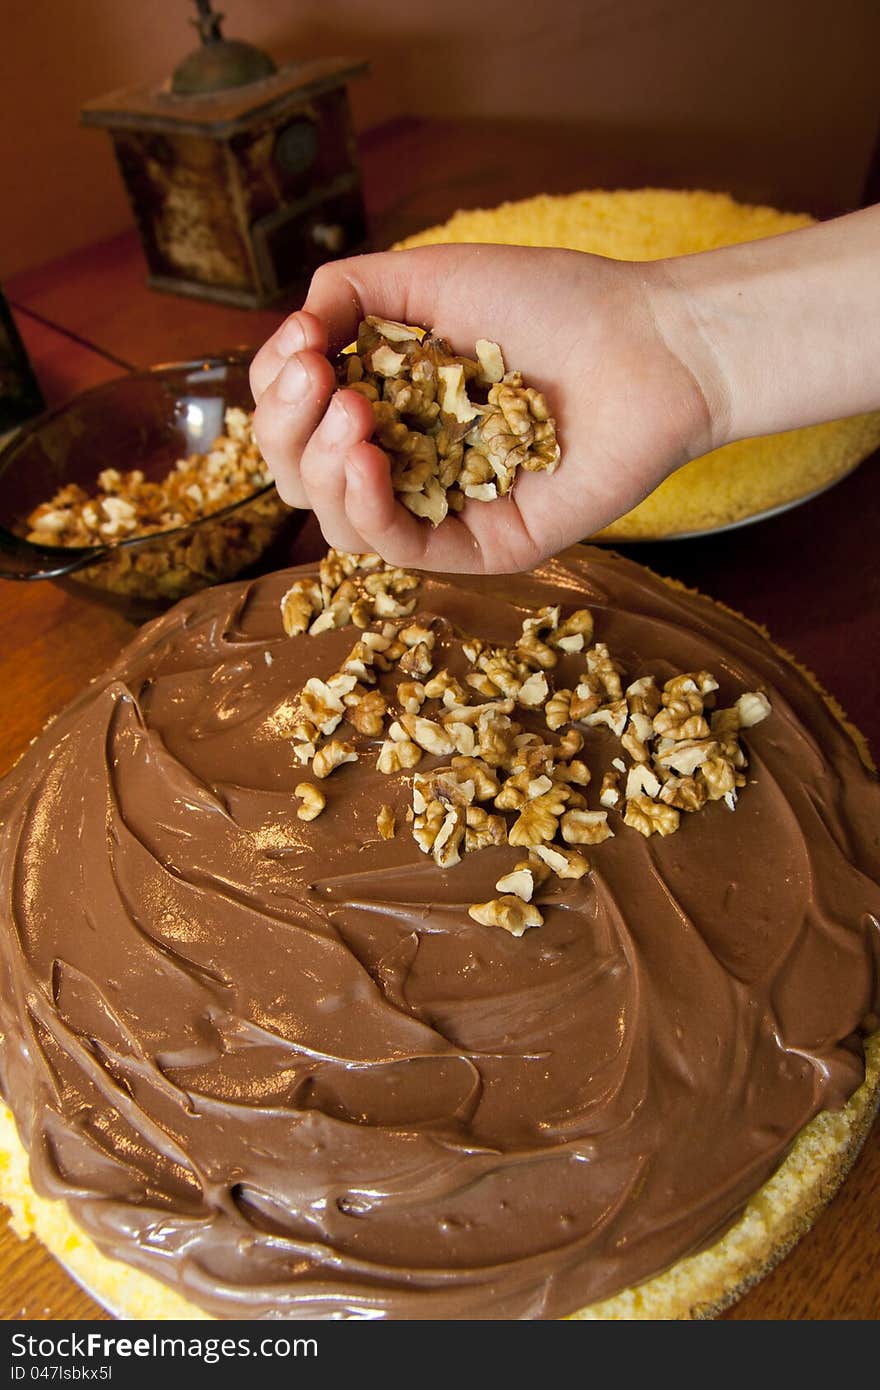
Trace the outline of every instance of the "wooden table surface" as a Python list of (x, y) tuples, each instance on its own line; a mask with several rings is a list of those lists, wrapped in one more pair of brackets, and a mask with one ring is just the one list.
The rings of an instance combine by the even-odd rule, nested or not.
[[(880, 456), (875, 456), (828, 494), (772, 520), (710, 539), (629, 548), (629, 554), (730, 604), (770, 628), (776, 640), (812, 668), (880, 751), (880, 569), (876, 540), (880, 506)], [(285, 309), (248, 312), (149, 291), (137, 239), (132, 231), (11, 279), (4, 285), (47, 399), (51, 404), (134, 366), (260, 343)], [(508, 198), (594, 186), (637, 186), (651, 181), (650, 169), (631, 159), (625, 165), (572, 128), (404, 120), (371, 132), (361, 141), (364, 182), (376, 247), (444, 218), (458, 207), (490, 205)], [(135, 628), (122, 614), (48, 584), (0, 584), (0, 772), (5, 771), (51, 716), (114, 656)], [(880, 1130), (876, 1125), (843, 1189), (810, 1232), (778, 1268), (727, 1313), (729, 1319), (871, 1319), (880, 1313)], [(85, 1319), (106, 1316), (35, 1242), (19, 1243), (0, 1217), (0, 1318)], [(290, 562), (317, 555), (321, 541), (311, 522), (291, 544)]]

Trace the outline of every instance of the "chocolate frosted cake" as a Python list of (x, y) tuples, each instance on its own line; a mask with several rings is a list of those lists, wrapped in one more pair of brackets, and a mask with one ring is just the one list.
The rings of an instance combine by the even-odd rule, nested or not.
[(688, 1316), (719, 1309), (790, 1245), (842, 1177), (868, 1127), (877, 1097), (877, 1029), (880, 791), (839, 711), (751, 624), (619, 557), (578, 547), (529, 576), (458, 580), (386, 569), (375, 557), (346, 557), (197, 595), (150, 625), (29, 749), (1, 789), (3, 918), (0, 928), (0, 1088), (9, 1108), (0, 1186), (15, 1215), (112, 1305), (146, 1316), (509, 1318)]

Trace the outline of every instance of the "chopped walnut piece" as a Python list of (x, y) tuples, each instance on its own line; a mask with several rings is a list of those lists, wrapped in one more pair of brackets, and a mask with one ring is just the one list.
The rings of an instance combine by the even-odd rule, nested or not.
[(406, 360), (405, 353), (397, 352), (385, 345), (381, 345), (374, 350), (371, 355), (370, 364), (373, 372), (383, 377), (396, 377), (401, 374)]
[(552, 786), (550, 790), (526, 802), (508, 835), (508, 841), (511, 845), (529, 847), (535, 847), (554, 838), (559, 824), (559, 816), (563, 813), (568, 798), (564, 791)]
[(563, 838), (567, 844), (585, 844), (596, 845), (613, 836), (613, 832), (607, 823), (607, 811), (569, 810), (561, 816), (561, 829)]
[[(496, 501), (498, 494), (496, 483), (487, 482), (478, 484), (468, 483), (463, 487), (463, 497), (483, 502)], [(447, 500), (451, 507), (450, 496), (447, 492)]]
[(663, 690), (662, 701), (665, 706), (677, 701), (683, 701), (689, 704), (691, 711), (695, 713), (701, 713), (706, 701), (718, 688), (717, 682), (707, 671), (683, 673), (672, 678), (665, 683)]
[(287, 636), (297, 635), (306, 631), (314, 615), (321, 605), (321, 593), (319, 584), (314, 580), (302, 580), (294, 583), (283, 596), (280, 603), (283, 629)]
[(367, 596), (361, 596), (351, 604), (350, 617), (352, 624), (361, 629), (366, 629), (373, 618), (373, 604)]
[(436, 798), (425, 801), (423, 797), (418, 803), (418, 808), (413, 820), (413, 837), (423, 853), (430, 854), (436, 839), (446, 819), (447, 807)]
[(498, 925), (515, 937), (521, 937), (528, 928), (542, 925), (544, 919), (538, 908), (514, 895), (507, 895), (482, 904), (474, 904), (468, 908), (468, 915), (475, 921), (483, 925), (491, 926)]
[(500, 688), (493, 682), (485, 672), (469, 672), (466, 677), (467, 683), (480, 694), (490, 700), (502, 693)]
[(416, 606), (416, 599), (404, 602), (386, 588), (378, 588), (373, 597), (373, 608), (374, 616), (378, 618), (394, 618), (408, 616), (413, 612)]
[(682, 776), (692, 775), (699, 767), (718, 752), (718, 743), (708, 737), (697, 740), (682, 740), (665, 749), (660, 749), (655, 756), (655, 762), (659, 767), (668, 768)]
[[(368, 315), (364, 321), (368, 329), (373, 329), (379, 342), (383, 338), (388, 342), (396, 343), (405, 342), (418, 342), (421, 335), (414, 329), (406, 325), (376, 316)], [(354, 354), (350, 359), (355, 362), (359, 360)]]
[(358, 755), (352, 743), (336, 739), (332, 739), (316, 751), (312, 763), (312, 770), (315, 776), (321, 779), (326, 778), (338, 767), (346, 763), (358, 761)]
[(329, 603), (334, 593), (347, 577), (351, 575), (356, 567), (356, 556), (330, 548), (320, 562), (318, 572), (324, 605)]
[(551, 645), (556, 646), (569, 653), (583, 650), (592, 640), (594, 629), (593, 614), (587, 609), (578, 609), (557, 626), (548, 639)]
[(612, 659), (606, 644), (599, 642), (589, 649), (586, 656), (588, 676), (600, 682), (609, 703), (622, 700), (623, 694), (621, 679), (621, 669), (618, 663)]
[(405, 681), (397, 685), (397, 698), (403, 712), (409, 714), (414, 715), (418, 713), (427, 696), (425, 687), (422, 683), (415, 681)]
[(549, 730), (556, 731), (569, 721), (572, 698), (572, 691), (567, 689), (560, 689), (553, 693), (548, 699), (544, 707), (544, 715)]
[(541, 888), (552, 876), (552, 871), (534, 851), (530, 851), (526, 859), (518, 861), (514, 866), (514, 873), (525, 869), (531, 874), (536, 890)]
[(527, 632), (520, 638), (514, 649), (518, 658), (537, 669), (546, 670), (551, 669), (558, 664), (558, 656), (549, 645), (541, 641), (539, 637), (533, 632)]
[(587, 786), (591, 780), (591, 774), (589, 769), (583, 761), (578, 759), (574, 759), (567, 763), (558, 763), (553, 774), (557, 782), (562, 782), (570, 786)]
[(711, 673), (702, 670), (690, 674), (703, 698), (705, 706), (711, 705), (714, 701), (714, 694), (719, 688), (717, 680)]
[(517, 702), (528, 707), (539, 707), (547, 700), (549, 689), (546, 677), (542, 670), (532, 674), (521, 686), (516, 696)]
[(561, 610), (558, 605), (552, 606), (546, 605), (531, 612), (521, 623), (523, 636), (531, 634), (539, 637), (543, 634), (549, 634), (555, 631), (559, 625)]
[[(530, 669), (510, 652), (495, 650), (480, 654), (479, 664), (485, 676), (506, 697), (517, 698), (526, 680), (531, 674)], [(546, 690), (546, 677), (543, 678)]]
[(478, 413), (477, 409), (468, 397), (465, 381), (464, 368), (461, 362), (437, 366), (436, 370), (439, 379), (438, 394), (442, 413), (452, 417), (461, 424), (469, 425), (474, 421)]
[(607, 808), (615, 808), (619, 804), (621, 797), (619, 786), (620, 774), (619, 770), (610, 770), (604, 774), (600, 789), (599, 799), (601, 805)]
[(659, 736), (679, 740), (694, 740), (707, 738), (709, 734), (709, 726), (702, 714), (690, 712), (688, 705), (683, 701), (675, 700), (666, 708), (660, 710), (654, 718), (653, 723), (654, 732)]
[(422, 757), (422, 749), (408, 739), (400, 740), (387, 738), (381, 749), (377, 761), (377, 768), (380, 773), (387, 775), (415, 767)]
[(376, 654), (363, 642), (358, 642), (346, 658), (341, 668), (342, 672), (355, 676), (357, 681), (369, 685), (376, 684), (376, 673), (373, 667)]
[(387, 840), (394, 837), (396, 826), (396, 817), (391, 807), (384, 803), (377, 814), (377, 827), (380, 837)]
[(458, 804), (466, 806), (473, 804), (476, 799), (476, 787), (473, 779), (460, 777), (451, 767), (437, 769), (434, 774), (434, 785), (436, 795), (442, 800), (450, 804)]
[(439, 867), (450, 867), (460, 862), (461, 854), (460, 852), (466, 829), (466, 813), (462, 807), (451, 807), (448, 811), (434, 844), (432, 854), (435, 861)]
[(502, 816), (489, 814), (482, 807), (471, 805), (466, 808), (466, 824), (465, 845), (467, 853), (493, 845), (498, 846), (507, 844), (507, 824)]
[(530, 778), (528, 770), (521, 770), (517, 774), (506, 779), (503, 786), (495, 798), (494, 803), (497, 809), (502, 810), (519, 811), (526, 803), (529, 798), (528, 789)]
[(538, 856), (551, 871), (561, 878), (579, 880), (589, 871), (589, 861), (583, 855), (571, 848), (563, 848), (554, 844), (539, 844), (534, 847), (534, 854)]
[(304, 821), (311, 821), (318, 817), (325, 808), (326, 804), (326, 798), (319, 788), (308, 782), (301, 782), (294, 788), (294, 793), (301, 800), (302, 804), (297, 810), (297, 817)]
[(640, 763), (648, 763), (650, 759), (649, 741), (653, 738), (652, 720), (647, 716), (639, 713), (632, 713), (626, 728), (621, 737), (621, 744), (634, 761)]
[(425, 643), (421, 642), (406, 651), (398, 663), (398, 669), (405, 674), (416, 677), (425, 677), (432, 671), (433, 661), (430, 649)]
[(351, 609), (348, 603), (333, 603), (319, 613), (309, 627), (308, 631), (311, 636), (316, 636), (325, 631), (333, 630), (344, 626), (349, 622)]
[(482, 759), (470, 756), (457, 756), (452, 759), (451, 766), (460, 777), (473, 780), (475, 787), (475, 797), (477, 801), (484, 801), (492, 799), (498, 792), (500, 785), (498, 777), (492, 768)]
[(431, 650), (435, 644), (436, 637), (434, 632), (429, 626), (425, 626), (418, 622), (414, 622), (402, 627), (397, 634), (400, 641), (409, 649), (423, 644)]
[(560, 739), (558, 746), (559, 757), (564, 760), (571, 759), (584, 748), (584, 735), (577, 729), (570, 727)]
[(465, 692), (456, 679), (452, 677), (445, 667), (433, 674), (429, 680), (424, 683), (425, 696), (430, 699), (443, 699), (447, 691), (451, 690), (455, 692), (458, 700), (462, 700)]
[(545, 742), (537, 734), (531, 733), (516, 734), (514, 741), (515, 751), (509, 760), (508, 771), (514, 774), (524, 770), (530, 778), (552, 772), (556, 764), (558, 749), (553, 744)]
[(478, 720), (477, 731), (479, 755), (489, 766), (498, 767), (504, 764), (513, 754), (513, 743), (518, 727), (506, 716), (492, 712), (488, 715), (481, 715)]
[(644, 676), (631, 683), (627, 688), (625, 694), (632, 714), (639, 714), (651, 720), (661, 707), (661, 693), (653, 676)]
[(335, 696), (342, 697), (344, 704), (346, 699), (355, 689), (357, 685), (356, 677), (352, 673), (338, 672), (330, 676), (325, 685), (332, 691)]
[(421, 748), (428, 752), (437, 756), (445, 756), (454, 752), (454, 746), (444, 727), (432, 720), (416, 715), (403, 714), (400, 722), (409, 738)]
[(700, 768), (699, 775), (704, 791), (704, 798), (713, 801), (718, 801), (736, 790), (736, 773), (731, 763), (720, 757), (712, 757), (705, 760)]
[(439, 867), (450, 867), (460, 861), (460, 847), (465, 834), (466, 822), (464, 807), (450, 806), (435, 799), (428, 802), (424, 812), (414, 817), (413, 836), (422, 851), (431, 854)]
[(718, 754), (738, 769), (743, 769), (747, 764), (747, 759), (738, 738), (741, 728), (738, 708), (715, 710), (711, 717), (711, 732), (718, 744)]
[(504, 378), (505, 370), (502, 354), (499, 345), (485, 339), (478, 339), (475, 346), (475, 352), (481, 368), (480, 380), (488, 384), (499, 382)]
[(710, 730), (704, 716), (704, 704), (717, 688), (717, 682), (707, 672), (681, 673), (665, 683), (661, 697), (663, 708), (656, 713), (653, 720), (654, 731), (659, 737), (681, 740), (706, 738)]
[(588, 810), (588, 805), (587, 799), (584, 794), (569, 785), (568, 790), (568, 810)]
[(640, 763), (633, 766), (628, 773), (625, 788), (625, 796), (627, 800), (643, 795), (653, 798), (657, 796), (660, 790), (661, 784), (655, 773), (648, 765)]
[(377, 736), (383, 732), (385, 718), (387, 714), (387, 704), (382, 694), (377, 689), (363, 693), (351, 706), (347, 706), (346, 716), (357, 731), (368, 736)]
[(519, 868), (504, 875), (498, 879), (495, 885), (496, 890), (503, 894), (513, 894), (526, 902), (531, 902), (535, 886), (534, 876), (529, 868)]
[[(340, 722), (345, 712), (342, 694), (337, 692), (318, 678), (314, 677), (307, 680), (300, 695), (300, 703), (299, 707), (302, 719), (316, 727), (317, 731), (325, 735), (331, 734)], [(356, 679), (351, 676), (351, 689), (356, 683)]]
[(605, 725), (619, 738), (622, 736), (627, 723), (628, 711), (625, 699), (620, 699), (610, 704), (605, 705), (582, 717), (580, 721), (590, 727)]
[(680, 810), (692, 813), (702, 809), (707, 799), (707, 789), (702, 774), (697, 777), (671, 777), (661, 787), (658, 794), (659, 800)]
[(660, 805), (643, 794), (632, 798), (627, 801), (624, 819), (626, 825), (640, 832), (643, 836), (648, 837), (655, 833), (665, 836), (672, 834), (679, 828), (680, 814), (676, 808), (668, 805)]
[(750, 728), (762, 721), (770, 714), (771, 710), (770, 702), (763, 692), (757, 691), (741, 695), (737, 701), (735, 707), (739, 716), (740, 728)]
[[(553, 780), (545, 774), (543, 774), (535, 778), (528, 780), (526, 787), (526, 794), (528, 799), (532, 799), (544, 795), (552, 789), (553, 785)], [(527, 771), (524, 775), (528, 776)]]
[(318, 581), (311, 579), (297, 581), (282, 599), (282, 619), (289, 636), (307, 629), (311, 635), (353, 624), (363, 630), (377, 617), (403, 617), (412, 613), (417, 601), (401, 602), (402, 596), (420, 585), (419, 579), (403, 570), (387, 565), (375, 554), (353, 555), (331, 549), (320, 563)]
[(568, 717), (574, 721), (584, 721), (598, 709), (602, 703), (602, 696), (598, 688), (598, 684), (589, 679), (579, 681), (571, 696)]
[(458, 754), (469, 756), (475, 754), (477, 748), (476, 735), (474, 729), (464, 722), (444, 719), (444, 727)]

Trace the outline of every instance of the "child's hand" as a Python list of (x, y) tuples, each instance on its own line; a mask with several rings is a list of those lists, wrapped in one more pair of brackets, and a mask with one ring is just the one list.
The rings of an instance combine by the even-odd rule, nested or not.
[[(251, 368), (257, 438), (283, 498), (292, 505), (313, 508), (329, 544), (350, 552), (378, 551), (388, 562), (434, 570), (508, 572), (526, 569), (573, 542), (586, 537), (638, 503), (673, 469), (713, 447), (722, 401), (716, 403), (711, 360), (698, 331), (680, 331), (686, 317), (662, 265), (628, 264), (561, 250), (466, 245), (434, 247), (362, 257), (326, 265), (315, 275), (304, 309), (288, 318), (258, 353)], [(359, 322), (368, 313), (433, 329), (461, 353), (472, 354), (478, 337), (500, 343), (506, 364), (544, 392), (556, 423), (563, 459), (555, 474), (519, 472), (511, 495), (489, 503), (469, 500), (460, 515), (448, 517), (436, 530), (407, 511), (392, 494), (387, 456), (369, 440), (374, 422), (370, 405), (359, 393), (338, 389), (327, 356), (354, 340)], [(668, 345), (666, 335), (693, 345), (694, 359), (686, 364)]]

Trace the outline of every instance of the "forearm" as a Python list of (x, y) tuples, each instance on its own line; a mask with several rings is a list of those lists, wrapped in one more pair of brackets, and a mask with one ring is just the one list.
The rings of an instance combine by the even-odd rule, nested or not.
[(880, 205), (823, 224), (768, 239), (656, 264), (658, 326), (671, 347), (692, 370), (705, 394), (712, 419), (713, 444), (790, 429), (880, 408)]

